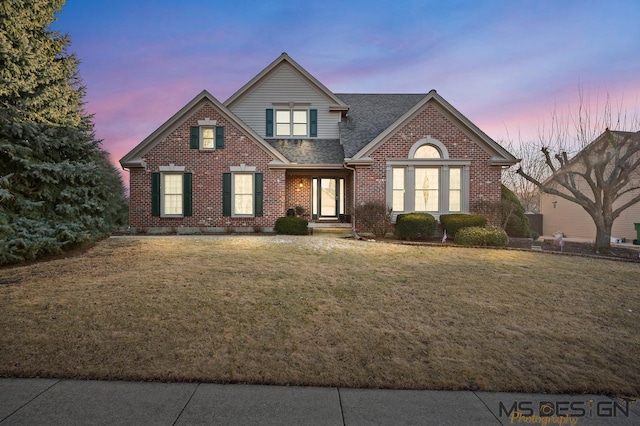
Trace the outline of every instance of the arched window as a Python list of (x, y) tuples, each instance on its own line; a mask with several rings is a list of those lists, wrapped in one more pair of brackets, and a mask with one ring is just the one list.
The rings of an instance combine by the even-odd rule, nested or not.
[(467, 159), (451, 159), (447, 148), (441, 141), (429, 136), (415, 142), (409, 151), (407, 159), (394, 159), (387, 162), (387, 202), (392, 208), (394, 214), (416, 211), (433, 213), (437, 218), (441, 213), (468, 212), (470, 183), (469, 178), (469, 172), (471, 161)]
[(414, 154), (413, 158), (418, 159), (433, 159), (442, 158), (440, 151), (434, 146), (429, 144), (425, 144), (419, 147), (418, 147)]

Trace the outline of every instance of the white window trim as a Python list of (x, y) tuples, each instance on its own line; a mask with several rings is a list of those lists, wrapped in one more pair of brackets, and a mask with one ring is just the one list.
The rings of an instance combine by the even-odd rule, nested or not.
[(431, 145), (435, 147), (439, 151), (441, 155), (441, 159), (448, 159), (449, 155), (448, 150), (444, 144), (438, 140), (429, 135), (417, 141), (410, 149), (408, 157), (409, 159), (413, 159), (418, 148), (424, 145)]
[[(278, 108), (274, 109), (274, 118), (273, 123), (274, 133), (274, 137), (283, 138), (296, 138), (309, 137), (310, 119), (310, 113), (308, 108), (299, 108), (295, 107), (283, 108)], [(305, 122), (306, 129), (304, 135), (294, 135), (294, 127), (295, 123), (293, 119), (294, 113), (296, 111), (301, 111), (305, 112), (306, 116), (306, 124)], [(278, 119), (277, 121), (278, 112), (282, 112), (280, 111), (285, 111), (289, 112), (289, 134), (279, 134), (278, 131)], [(301, 124), (303, 123), (296, 123)]]
[[(255, 167), (246, 167), (246, 170), (232, 170), (231, 177), (231, 217), (246, 218), (251, 218), (255, 217)], [(235, 180), (237, 175), (251, 175), (251, 204), (252, 214), (237, 214), (235, 207), (235, 198), (236, 194), (235, 187)], [(237, 168), (232, 166), (231, 169)]]
[[(231, 173), (231, 217), (255, 217), (255, 175), (257, 167), (255, 166), (249, 166), (243, 163), (238, 166), (230, 166), (229, 170)], [(235, 174), (252, 174), (252, 214), (248, 215), (240, 215), (235, 213)]]
[[(392, 220), (394, 223), (398, 214), (409, 213), (415, 211), (415, 167), (438, 167), (440, 171), (439, 180), (439, 208), (437, 212), (428, 212), (438, 219), (440, 214), (459, 213), (469, 213), (470, 185), (470, 171), (471, 161), (443, 159), (395, 159), (387, 161), (386, 168), (386, 199), (387, 205), (393, 206), (393, 168), (401, 167), (405, 168), (405, 186), (404, 211), (393, 211), (392, 216)], [(461, 168), (461, 210), (453, 212), (449, 211), (449, 197), (450, 193), (449, 182), (449, 171), (451, 167), (456, 167)]]
[[(179, 218), (184, 217), (184, 166), (176, 166), (170, 165), (169, 167), (165, 166), (159, 166), (160, 172), (160, 217), (169, 218)], [(165, 196), (167, 195), (165, 191), (166, 186), (165, 179), (167, 175), (174, 175), (181, 176), (182, 180), (181, 196), (182, 212), (181, 214), (167, 214), (165, 211)]]
[[(199, 128), (199, 150), (211, 151), (216, 149), (216, 132), (217, 120), (213, 120), (209, 118), (205, 118), (204, 120), (198, 120), (197, 124)], [(204, 129), (213, 129), (213, 146), (209, 148), (203, 146), (204, 139), (203, 136)]]

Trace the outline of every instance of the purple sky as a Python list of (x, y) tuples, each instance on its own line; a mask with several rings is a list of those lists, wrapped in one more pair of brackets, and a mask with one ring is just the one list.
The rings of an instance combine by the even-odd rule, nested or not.
[(576, 110), (579, 88), (595, 103), (610, 97), (615, 110), (621, 107), (637, 117), (640, 110), (640, 2), (636, 0), (517, 0), (459, 0), (437, 1), (415, 0), (330, 0), (303, 2), (299, 0), (180, 0), (68, 0), (53, 29), (71, 35), (71, 49), (81, 60), (80, 72), (88, 91), (86, 110), (94, 115), (97, 137), (104, 140), (103, 147), (110, 152), (114, 163), (205, 88), (222, 102), (285, 51), (335, 93), (425, 93), (434, 89), (496, 141), (537, 138), (539, 124), (549, 122), (553, 108)]

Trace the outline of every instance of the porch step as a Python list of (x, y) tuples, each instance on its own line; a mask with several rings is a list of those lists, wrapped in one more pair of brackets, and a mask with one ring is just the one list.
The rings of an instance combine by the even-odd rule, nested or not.
[(350, 223), (323, 223), (313, 222), (308, 225), (312, 231), (312, 235), (317, 236), (328, 236), (343, 237), (352, 235), (352, 227)]

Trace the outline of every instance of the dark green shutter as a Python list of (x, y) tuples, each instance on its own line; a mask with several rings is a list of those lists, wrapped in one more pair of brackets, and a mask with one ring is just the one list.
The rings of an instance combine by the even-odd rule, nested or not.
[(223, 205), (222, 212), (223, 216), (231, 216), (231, 173), (222, 173), (223, 187)]
[(256, 217), (263, 216), (263, 173), (255, 173), (254, 184), (254, 211)]
[(160, 173), (154, 172), (156, 173), (152, 173), (152, 192), (151, 196), (152, 196), (151, 204), (152, 216), (160, 216)]
[(317, 113), (317, 109), (311, 109), (310, 112), (310, 137), (317, 137), (318, 125)]
[(224, 147), (224, 127), (220, 126), (217, 126), (215, 130), (215, 148), (218, 149), (223, 149)]
[(198, 126), (194, 126), (190, 127), (190, 148), (193, 149), (199, 149), (200, 144), (199, 142), (200, 134), (200, 130)]
[(184, 173), (183, 178), (183, 216), (192, 216), (192, 173)]
[(273, 137), (274, 117), (274, 113), (273, 109), (266, 109), (266, 127), (265, 136), (268, 137)]

